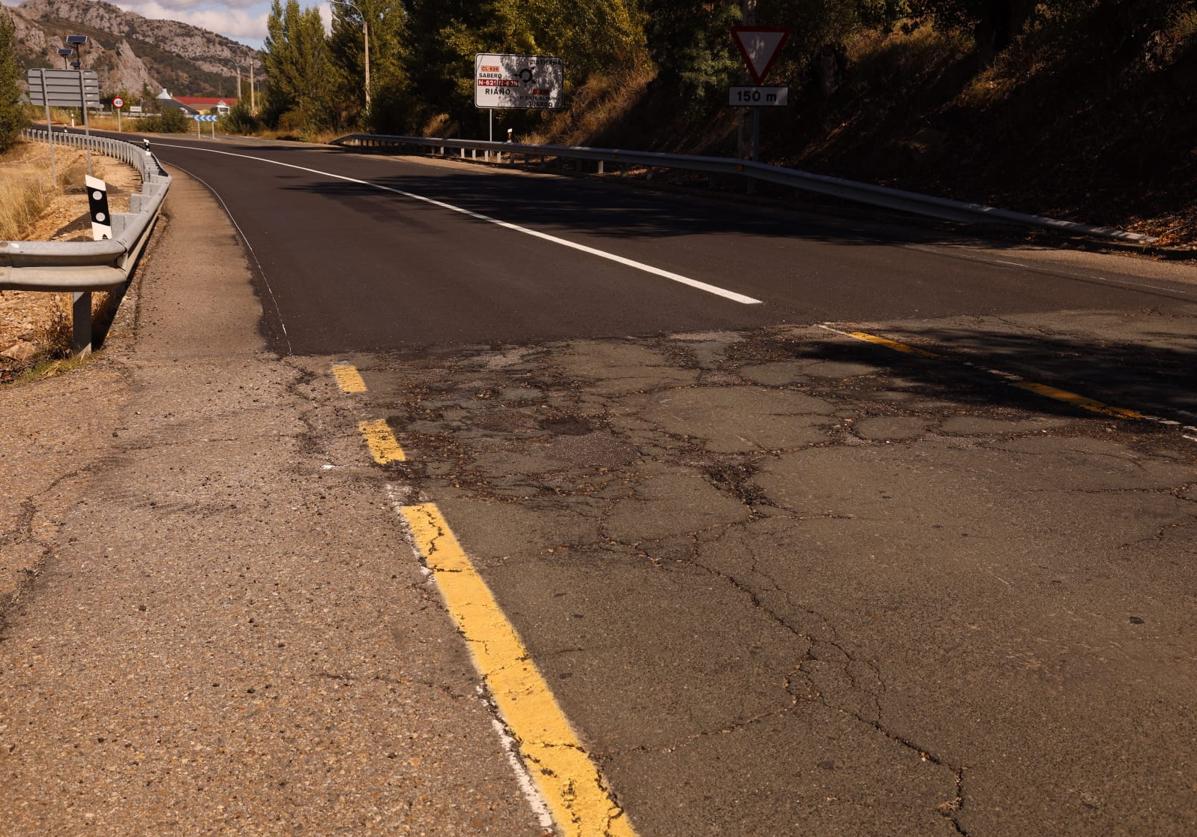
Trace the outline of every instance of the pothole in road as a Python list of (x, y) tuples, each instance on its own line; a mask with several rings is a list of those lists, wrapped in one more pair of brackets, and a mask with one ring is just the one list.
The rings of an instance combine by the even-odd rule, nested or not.
[(584, 416), (568, 413), (554, 413), (540, 418), (538, 424), (542, 430), (559, 435), (572, 435), (579, 436), (589, 434), (596, 429), (593, 423)]
[(760, 487), (752, 482), (757, 469), (755, 463), (715, 463), (704, 468), (704, 473), (709, 482), (717, 488), (731, 494), (747, 506), (752, 507), (760, 505), (772, 506), (772, 502)]

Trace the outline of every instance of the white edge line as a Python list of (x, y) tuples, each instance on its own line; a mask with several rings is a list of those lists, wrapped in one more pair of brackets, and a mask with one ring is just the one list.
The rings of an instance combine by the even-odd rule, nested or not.
[(555, 829), (555, 824), (547, 803), (534, 782), (525, 765), (518, 755), (518, 745), (502, 723), (497, 718), (491, 717), (492, 725), (500, 740), (508, 762), (516, 776), (516, 781), (542, 829), (552, 833)]
[(750, 305), (762, 304), (761, 300), (611, 253), (518, 225), (418, 194), (343, 175), (245, 154), (173, 144), (157, 143), (162, 147), (232, 156), (298, 170), (364, 186), (391, 193), (461, 214), (514, 231), (598, 257), (712, 294), (741, 304)]
[(223, 198), (215, 189), (202, 178), (182, 166), (171, 162), (170, 165), (182, 171), (199, 182), (213, 194), (218, 200), (251, 256), (271, 298), (281, 330), (287, 343), (288, 355), (294, 355), (292, 346), (275, 295), (254, 248), (234, 217)]
[[(547, 832), (555, 833), (555, 823), (550, 809), (519, 754), (517, 742), (500, 718), (498, 708), (488, 699), (484, 683), (480, 682), (477, 687), (479, 698), (492, 716), (491, 722), (520, 790), (536, 818), (541, 828)], [(402, 514), (402, 509), (406, 505), (411, 491), (388, 482), (385, 487), (387, 501), (398, 520), (404, 539), (415, 555), (420, 555)], [(434, 574), (422, 563), (419, 570), (426, 579)]]

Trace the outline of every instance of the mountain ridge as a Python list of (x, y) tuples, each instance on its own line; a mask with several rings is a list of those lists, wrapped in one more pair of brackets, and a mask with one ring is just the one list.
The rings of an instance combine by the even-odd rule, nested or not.
[(66, 34), (84, 34), (91, 40), (83, 55), (83, 67), (97, 70), (103, 93), (157, 94), (162, 87), (177, 95), (237, 96), (237, 68), (245, 75), (252, 60), (261, 68), (260, 51), (219, 34), (179, 21), (152, 19), (99, 0), (27, 0), (20, 6), (6, 7), (17, 28), (18, 57), (25, 67), (62, 67), (57, 51)]

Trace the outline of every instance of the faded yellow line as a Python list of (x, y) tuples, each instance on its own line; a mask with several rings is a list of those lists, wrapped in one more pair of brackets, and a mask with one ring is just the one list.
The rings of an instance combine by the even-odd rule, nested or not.
[(914, 355), (926, 358), (939, 358), (936, 354), (898, 341), (864, 332), (855, 331), (853, 332), (841, 332), (858, 340), (882, 346), (898, 352)]
[(520, 754), (563, 835), (633, 837), (635, 832), (627, 816), (614, 801), (603, 776), (583, 746), (517, 632), (501, 610), (492, 593), (460, 545), (437, 506), (432, 502), (402, 507), (400, 511), (459, 631), (466, 638), (474, 663), (518, 746)]
[(1047, 385), (1022, 381), (1012, 381), (1010, 385), (1049, 398), (1065, 402), (1077, 407), (1094, 413), (1132, 420), (1144, 420), (1145, 416), (1137, 411), (1111, 406), (1075, 393)]
[(366, 443), (375, 462), (382, 465), (406, 460), (405, 452), (395, 437), (386, 421), (381, 419), (359, 422), (358, 428), (364, 438)]
[[(1112, 406), (1076, 393), (1048, 385), (1022, 380), (1021, 376), (999, 370), (984, 367), (964, 359), (962, 365), (995, 377), (1011, 386), (1097, 414), (1131, 420), (1158, 421), (1154, 418), (1134, 410)], [(888, 338), (861, 331), (846, 331), (823, 325), (825, 330), (903, 353), (936, 360), (953, 360), (948, 357)]]
[(340, 389), (344, 392), (350, 394), (356, 394), (366, 392), (367, 388), (363, 379), (356, 367), (347, 363), (339, 363), (332, 366), (332, 373)]

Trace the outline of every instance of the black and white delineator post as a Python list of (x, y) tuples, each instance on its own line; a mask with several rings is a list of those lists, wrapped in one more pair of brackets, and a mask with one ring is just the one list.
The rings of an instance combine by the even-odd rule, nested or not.
[(85, 179), (88, 195), (90, 215), (92, 225), (93, 241), (110, 240), (113, 232), (108, 200), (107, 185), (102, 179), (87, 175)]
[[(93, 239), (97, 241), (110, 240), (113, 235), (112, 219), (110, 213), (106, 182), (91, 175), (86, 175), (85, 180), (88, 197)], [(90, 354), (92, 346), (92, 295), (90, 291), (72, 293), (72, 320), (73, 324), (72, 351), (75, 356)]]

